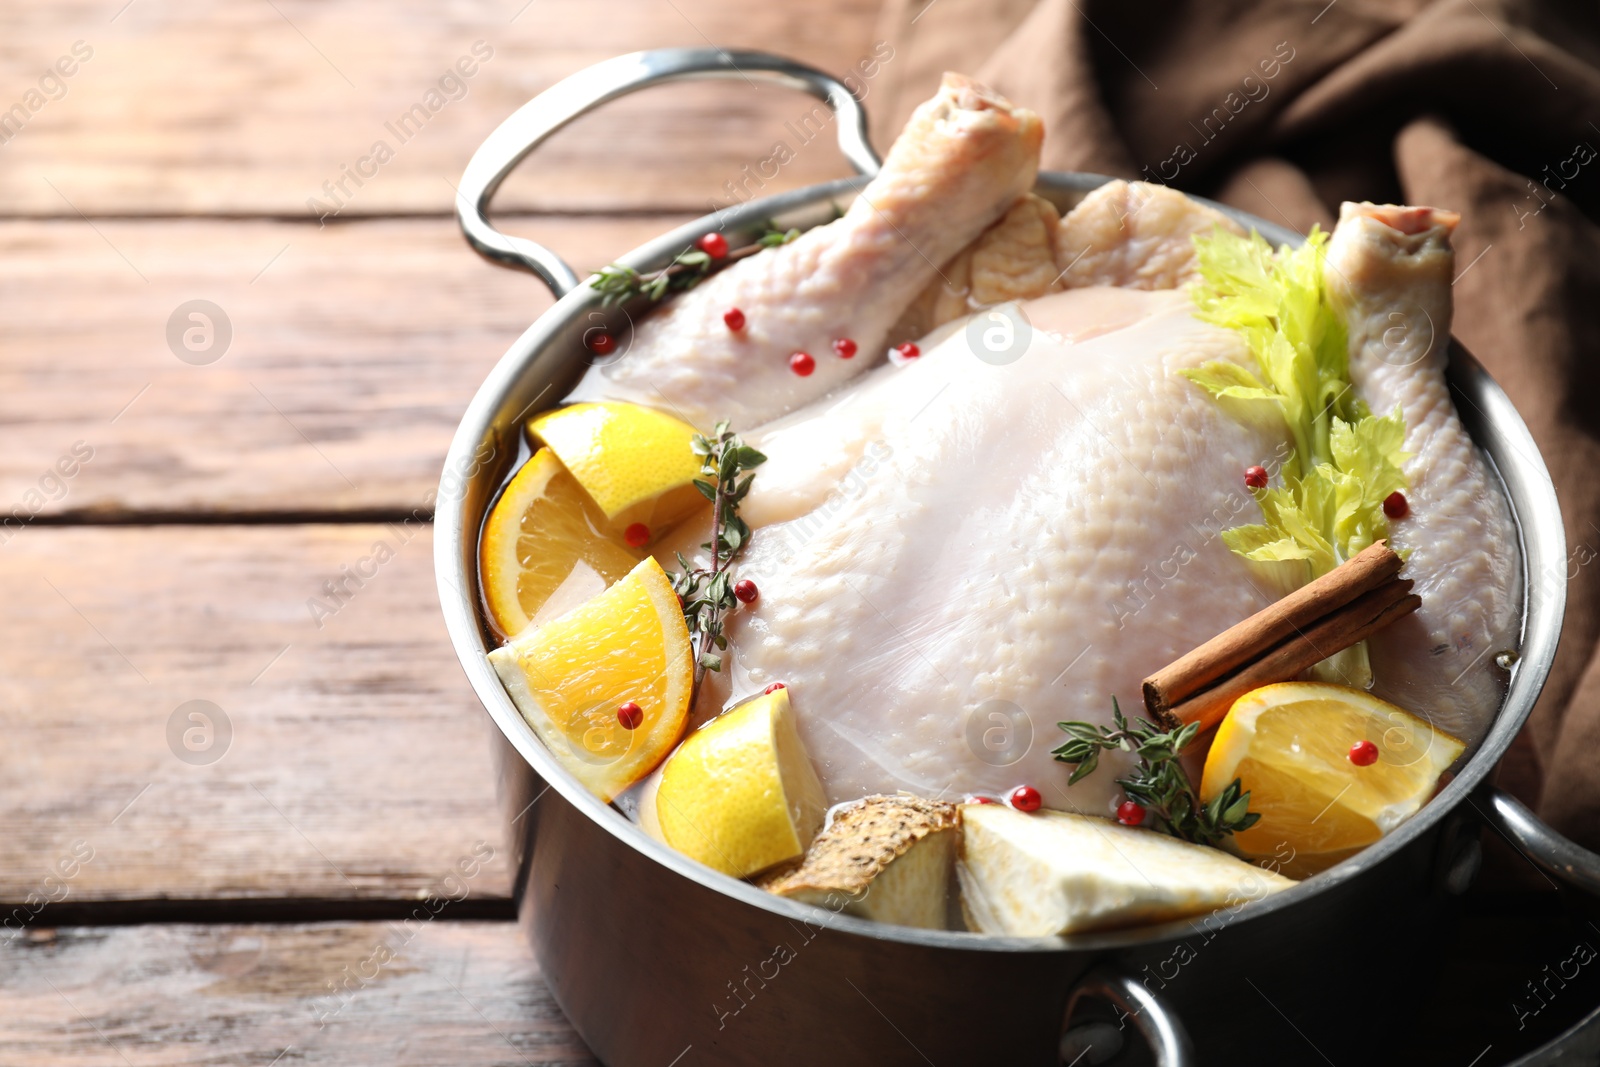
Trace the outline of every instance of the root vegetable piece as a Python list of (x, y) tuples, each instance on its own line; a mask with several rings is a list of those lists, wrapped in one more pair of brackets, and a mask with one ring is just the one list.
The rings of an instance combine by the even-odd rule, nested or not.
[(1191, 844), (1151, 830), (1124, 826), (1102, 819), (1047, 810), (1027, 815), (999, 805), (964, 806), (961, 856), (956, 868), (968, 927), (982, 933), (1016, 936), (1050, 936), (1151, 924), (1201, 914), (1255, 900), (1294, 885), (1292, 880), (1252, 865), (1214, 848)]
[(953, 866), (959, 837), (960, 809), (955, 805), (902, 794), (870, 796), (839, 811), (830, 826), (817, 837), (799, 866), (776, 872), (762, 881), (762, 887), (777, 895), (834, 908), (842, 896), (847, 900), (841, 911), (890, 924), (939, 929), (945, 928)]

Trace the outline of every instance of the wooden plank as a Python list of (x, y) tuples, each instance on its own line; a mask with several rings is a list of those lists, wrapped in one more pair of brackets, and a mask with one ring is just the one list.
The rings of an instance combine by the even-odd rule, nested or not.
[[(367, 0), (284, 0), (249, 5), (190, 0), (161, 4), (66, 0), (48, 5), (9, 5), (0, 19), (0, 110), (21, 106), (6, 129), (0, 199), (6, 213), (51, 216), (208, 213), (307, 216), (309, 198), (334, 203), (323, 183), (346, 184), (338, 198), (345, 215), (451, 212), (455, 184), (476, 146), (516, 108), (570, 72), (643, 47), (716, 45), (772, 50), (841, 74), (872, 53), (879, 0), (831, 0), (825, 7), (710, 0), (620, 0), (602, 5), (582, 0), (501, 0), (445, 5)], [(770, 192), (847, 174), (830, 133), (805, 145), (784, 125), (809, 115), (815, 102), (794, 92), (753, 83), (663, 87), (608, 107), (552, 138), (539, 160), (506, 184), (497, 203), (506, 210), (703, 209), (785, 140), (795, 157), (763, 181)], [(412, 126), (390, 128), (415, 105), (423, 106)], [(359, 167), (368, 173), (359, 186), (344, 176)], [(473, 76), (449, 80), (457, 62)], [(72, 76), (52, 73), (58, 59)]]
[[(185, 900), (410, 900), (433, 891), (503, 900), (509, 892), (508, 863), (492, 773), (489, 725), (447, 643), (432, 576), (431, 527), (353, 524), (344, 526), (30, 527), (0, 550), (0, 735), (6, 740), (0, 787), (0, 920), (31, 899), (58, 909), (96, 901), (170, 898)], [(323, 585), (355, 572), (344, 597), (330, 598)], [(216, 723), (209, 737), (196, 709)]]
[(0, 1046), (10, 1067), (124, 1064), (130, 1067), (203, 1063), (220, 1067), (266, 1067), (270, 1064), (343, 1065), (357, 1063), (452, 1067), (572, 1067), (596, 1063), (556, 1006), (517, 927), (512, 923), (398, 922), (270, 926), (158, 926), (45, 930), (6, 946), (0, 969)]
[[(437, 482), (449, 438), (475, 389), (511, 343), (552, 301), (536, 278), (490, 265), (469, 250), (450, 219), (407, 219), (316, 226), (267, 221), (19, 221), (0, 223), (0, 320), (6, 323), (6, 361), (0, 371), (0, 514), (103, 516), (132, 513), (410, 511)], [(581, 269), (594, 268), (681, 221), (683, 216), (634, 218), (512, 219), (507, 228), (545, 241)], [(198, 297), (216, 304), (232, 326), (229, 346), (191, 355), (214, 362), (196, 366), (177, 357), (166, 332), (177, 307)], [(79, 442), (94, 453), (68, 480), (47, 473)]]
[[(0, 948), (0, 1047), (6, 1067), (71, 1067), (112, 1064), (146, 1067), (180, 1063), (246, 1067), (285, 1065), (399, 1064), (450, 1067), (551, 1067), (594, 1063), (555, 1005), (517, 928), (512, 923), (438, 922), (187, 926), (39, 929)], [(1512, 901), (1514, 911), (1469, 906), (1457, 935), (1436, 947), (1440, 957), (1396, 1028), (1399, 1043), (1375, 1060), (1384, 1063), (1507, 1063), (1551, 1040), (1592, 1010), (1600, 982), (1594, 969), (1573, 967), (1594, 933), (1544, 896)], [(710, 1062), (698, 1047), (679, 1066)], [(681, 1050), (663, 1048), (659, 1063), (666, 1067)], [(380, 966), (373, 957), (381, 945), (394, 957)], [(1550, 983), (1557, 969), (1576, 978)], [(1288, 1040), (1301, 1040), (1272, 1016)], [(619, 1009), (617, 1025), (628, 1025), (629, 1012)], [(1344, 998), (1360, 1011), (1357, 993)]]

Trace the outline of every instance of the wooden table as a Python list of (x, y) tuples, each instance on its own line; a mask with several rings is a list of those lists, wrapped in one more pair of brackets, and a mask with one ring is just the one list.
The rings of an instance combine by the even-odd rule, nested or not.
[[(531, 278), (490, 268), (465, 248), (451, 215), (453, 186), (473, 149), (508, 113), (563, 75), (631, 48), (712, 43), (774, 49), (840, 73), (888, 39), (897, 55), (868, 97), (877, 116), (901, 116), (940, 64), (916, 51), (914, 5), (846, 0), (803, 6), (708, 0), (487, 0), (450, 5), (306, 0), (61, 0), (9, 6), (0, 19), (0, 110), (18, 104), (0, 135), (0, 519), (0, 585), (7, 607), (0, 625), (0, 916), (0, 1062), (7, 1064), (579, 1064), (593, 1061), (552, 1000), (515, 926), (484, 718), (452, 657), (436, 606), (426, 500), (458, 416), (487, 370), (550, 299)], [(715, 202), (811, 105), (775, 90), (679, 85), (619, 103), (563, 132), (499, 194), (505, 228), (539, 236), (580, 267), (593, 267)], [(800, 152), (762, 191), (796, 187), (846, 173), (836, 149), (821, 142)], [(428, 923), (402, 922), (430, 892), (457, 896)], [(396, 952), (386, 967), (367, 964), (380, 944)], [(211, 328), (187, 315), (208, 300)]]
[[(460, 413), (489, 368), (551, 300), (534, 279), (489, 267), (465, 246), (453, 221), (453, 188), (474, 148), (507, 114), (562, 76), (621, 51), (714, 42), (773, 49), (840, 72), (872, 50), (877, 0), (830, 0), (823, 11), (707, 0), (412, 2), (66, 0), (8, 7), (0, 20), (0, 110), (20, 102), (27, 121), (0, 128), (0, 511), (20, 515), (0, 531), (0, 727), (0, 914), (14, 915), (0, 968), (0, 1063), (592, 1063), (552, 1000), (515, 925), (484, 717), (448, 647), (433, 587), (427, 496)], [(620, 103), (558, 135), (498, 196), (505, 228), (538, 236), (579, 267), (594, 267), (704, 209), (811, 104), (783, 91), (676, 86)], [(832, 144), (818, 142), (767, 184), (775, 192), (848, 173)], [(193, 299), (216, 304), (232, 331), (224, 349), (219, 332), (169, 344), (169, 318)], [(466, 861), (468, 895), (413, 931), (399, 922)], [(393, 556), (337, 599), (326, 593), (382, 541)], [(403, 949), (374, 978), (348, 982), (380, 943)], [(211, 738), (184, 707), (197, 699), (220, 709)]]

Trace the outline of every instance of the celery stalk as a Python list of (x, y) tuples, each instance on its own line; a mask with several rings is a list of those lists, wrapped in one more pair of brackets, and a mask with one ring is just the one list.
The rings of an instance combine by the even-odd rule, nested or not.
[[(1298, 250), (1284, 246), (1274, 252), (1257, 233), (1244, 238), (1219, 229), (1194, 238), (1200, 277), (1192, 289), (1199, 319), (1240, 332), (1250, 352), (1249, 366), (1217, 359), (1182, 373), (1214, 397), (1280, 416), (1294, 446), (1272, 485), (1254, 492), (1263, 521), (1224, 531), (1224, 541), (1236, 554), (1263, 564), (1295, 568), (1300, 582), (1322, 575), (1390, 532), (1381, 504), (1389, 494), (1407, 486), (1403, 472), (1405, 424), (1399, 406), (1387, 416), (1375, 416), (1356, 395), (1349, 379), (1347, 327), (1324, 288), (1323, 269), (1328, 235), (1316, 228)], [(1364, 687), (1371, 685), (1370, 660), (1364, 643), (1319, 663), (1317, 677)]]

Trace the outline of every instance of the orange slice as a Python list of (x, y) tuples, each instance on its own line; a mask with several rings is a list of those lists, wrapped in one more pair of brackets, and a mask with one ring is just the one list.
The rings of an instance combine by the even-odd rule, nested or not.
[[(1236, 777), (1251, 795), (1249, 809), (1262, 817), (1254, 826), (1233, 836), (1232, 843), (1251, 859), (1276, 861), (1283, 873), (1300, 878), (1324, 869), (1376, 841), (1416, 813), (1431, 796), (1441, 775), (1465, 749), (1462, 742), (1398, 707), (1359, 690), (1333, 684), (1291, 682), (1260, 687), (1237, 700), (1216, 732), (1204, 769), (1200, 796), (1208, 803)], [(1352, 748), (1364, 741), (1375, 747), (1375, 760), (1363, 765), (1352, 758)]]
[(492, 509), (480, 542), (480, 576), (486, 605), (497, 629), (510, 638), (522, 632), (535, 619), (551, 618), (579, 605), (628, 573), (637, 563), (640, 555), (609, 535), (605, 516), (550, 450), (542, 448), (518, 471)]
[[(689, 636), (680, 604), (666, 574), (653, 558), (646, 558), (622, 579), (570, 613), (529, 629), (488, 657), (524, 717), (559, 762), (596, 795), (606, 802), (653, 770), (674, 747), (686, 725), (693, 673)], [(626, 726), (618, 712), (626, 703), (638, 706), (627, 715), (635, 727)]]

